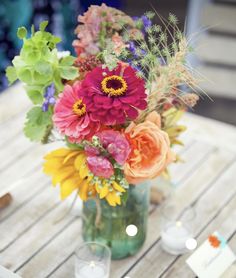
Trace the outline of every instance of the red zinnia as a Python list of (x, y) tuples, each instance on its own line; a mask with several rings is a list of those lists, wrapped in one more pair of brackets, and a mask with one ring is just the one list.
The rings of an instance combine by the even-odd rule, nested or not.
[(144, 80), (138, 77), (135, 70), (129, 65), (120, 63), (114, 70), (110, 71), (101, 67), (97, 67), (87, 74), (81, 85), (81, 94), (86, 105), (87, 109), (90, 113), (93, 120), (99, 120), (103, 124), (108, 125), (123, 124), (127, 120), (135, 120), (139, 114), (138, 109), (143, 110), (147, 107), (146, 96), (144, 84)]

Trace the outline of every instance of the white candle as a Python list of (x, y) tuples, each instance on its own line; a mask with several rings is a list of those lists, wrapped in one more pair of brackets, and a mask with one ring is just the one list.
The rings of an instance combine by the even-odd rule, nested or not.
[(92, 261), (88, 264), (80, 264), (77, 266), (76, 267), (76, 278), (108, 278), (108, 274), (105, 271), (105, 267), (103, 264), (99, 264)]
[(180, 254), (186, 252), (186, 242), (188, 239), (192, 237), (190, 232), (182, 224), (182, 222), (178, 221), (179, 222), (168, 224), (167, 224), (165, 228), (162, 232), (161, 235), (163, 248), (168, 252), (174, 254)]

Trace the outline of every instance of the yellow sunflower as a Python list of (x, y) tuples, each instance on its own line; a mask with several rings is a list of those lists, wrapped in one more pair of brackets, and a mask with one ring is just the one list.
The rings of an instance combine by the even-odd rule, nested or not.
[(78, 193), (82, 200), (85, 201), (90, 197), (94, 197), (98, 194), (101, 199), (105, 198), (111, 206), (121, 205), (120, 195), (126, 190), (115, 181), (111, 181), (106, 179), (99, 178), (97, 177), (96, 181), (93, 180), (93, 176), (89, 170), (87, 165), (86, 158), (86, 154), (81, 150), (73, 150), (65, 148), (61, 148), (51, 152), (44, 157), (45, 161), (44, 166), (44, 172), (52, 177), (52, 182), (54, 186), (60, 183), (61, 198), (64, 199), (70, 195), (74, 190), (78, 190)]

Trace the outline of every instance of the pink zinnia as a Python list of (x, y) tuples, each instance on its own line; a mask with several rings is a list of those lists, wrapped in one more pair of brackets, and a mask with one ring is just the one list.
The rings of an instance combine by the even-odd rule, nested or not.
[(81, 85), (79, 81), (72, 85), (74, 86), (66, 85), (62, 94), (60, 94), (55, 106), (53, 118), (53, 121), (55, 125), (62, 134), (68, 136), (70, 142), (79, 142), (84, 139), (88, 139), (92, 137), (100, 128), (100, 124), (96, 120), (92, 119), (88, 111), (87, 110), (86, 105), (83, 100), (83, 98), (80, 94)]
[(101, 177), (105, 178), (109, 178), (114, 174), (114, 170), (112, 165), (110, 161), (106, 158), (101, 156), (89, 156), (91, 157), (87, 157), (87, 161), (89, 170), (95, 175)]
[(120, 62), (115, 69), (110, 72), (108, 68), (104, 69), (100, 66), (95, 68), (85, 76), (85, 78), (81, 84), (82, 88), (81, 93), (83, 100), (91, 114), (91, 119), (95, 120), (99, 120), (102, 124), (107, 125), (123, 124), (127, 120), (135, 120), (139, 113), (138, 109), (143, 110), (147, 107), (145, 88), (144, 85), (144, 80), (136, 76), (136, 71), (130, 66)]
[(124, 135), (117, 131), (111, 130), (105, 130), (96, 134), (96, 135), (100, 140), (102, 145), (115, 160), (115, 161), (121, 165), (123, 165), (126, 161), (130, 153), (131, 149), (127, 140)]

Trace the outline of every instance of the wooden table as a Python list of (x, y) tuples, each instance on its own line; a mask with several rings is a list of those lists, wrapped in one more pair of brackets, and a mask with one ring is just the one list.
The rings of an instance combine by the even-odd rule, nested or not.
[[(74, 260), (73, 253), (77, 245), (82, 243), (81, 232), (81, 219), (71, 214), (61, 221), (55, 221), (66, 211), (69, 202), (60, 202), (57, 192), (50, 184), (50, 179), (41, 172), (42, 156), (48, 151), (57, 147), (53, 144), (43, 146), (31, 143), (25, 138), (22, 132), (25, 111), (30, 105), (21, 92), (21, 88), (17, 84), (9, 93), (0, 97), (0, 128), (1, 132), (0, 141), (1, 150), (0, 171), (0, 194), (10, 190), (14, 199), (11, 205), (0, 212), (0, 264), (26, 278), (50, 277), (63, 278), (74, 277)], [(179, 215), (189, 206), (195, 207), (197, 214), (195, 225), (195, 236), (200, 244), (211, 233), (216, 230), (220, 232), (228, 239), (232, 249), (236, 252), (236, 131), (235, 127), (205, 118), (189, 114), (182, 119), (189, 129), (182, 137), (186, 147), (176, 149), (187, 163), (171, 164), (170, 171), (173, 177), (174, 189), (174, 198)], [(143, 247), (137, 255), (123, 260), (112, 262), (110, 278), (128, 277), (133, 278), (179, 277), (183, 278), (196, 277), (184, 262), (189, 254), (182, 256), (172, 256), (167, 254), (161, 249), (160, 240), (160, 207), (151, 207), (148, 222), (148, 233), (146, 241)], [(236, 277), (236, 271), (234, 265), (224, 277)]]

